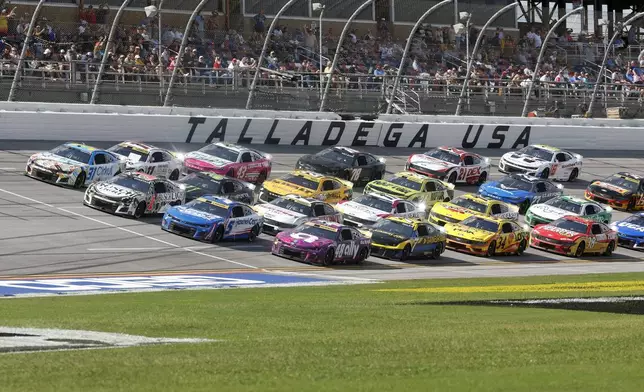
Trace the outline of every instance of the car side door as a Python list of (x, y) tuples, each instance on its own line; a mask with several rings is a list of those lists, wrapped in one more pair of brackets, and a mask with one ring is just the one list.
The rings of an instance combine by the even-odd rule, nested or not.
[(154, 175), (158, 177), (166, 177), (168, 173), (169, 163), (161, 150), (153, 150), (149, 156), (146, 164), (146, 168), (145, 170), (147, 174)]
[(341, 229), (339, 233), (339, 242), (336, 249), (336, 259), (343, 260), (343, 261), (350, 260), (357, 258), (359, 250), (359, 244), (357, 240), (354, 236), (353, 232), (350, 228), (346, 228)]
[(87, 177), (87, 181), (94, 182), (103, 181), (112, 178), (118, 169), (118, 161), (111, 155), (99, 151), (93, 153), (90, 160)]
[(501, 224), (499, 238), (497, 241), (497, 246), (496, 248), (498, 252), (504, 252), (511, 248), (515, 243), (515, 238), (516, 234), (510, 222), (505, 222)]
[(247, 224), (244, 224), (244, 219), (246, 219), (246, 214), (242, 205), (234, 205), (229, 211), (229, 217), (226, 224), (225, 233), (226, 236), (235, 236), (243, 234), (249, 231), (251, 227)]
[[(248, 170), (251, 166), (253, 161), (253, 157), (250, 151), (245, 151), (241, 153), (239, 160), (240, 164), (236, 173), (236, 178), (246, 181), (250, 181), (253, 174), (252, 170)], [(255, 175), (258, 173), (254, 173)]]
[(590, 245), (588, 251), (602, 251), (606, 245), (608, 237), (602, 228), (602, 225), (598, 223), (593, 223), (591, 226), (591, 230)]
[(581, 215), (590, 219), (597, 220), (601, 218), (597, 215), (597, 214), (602, 210), (598, 208), (593, 204), (587, 204), (583, 207)]

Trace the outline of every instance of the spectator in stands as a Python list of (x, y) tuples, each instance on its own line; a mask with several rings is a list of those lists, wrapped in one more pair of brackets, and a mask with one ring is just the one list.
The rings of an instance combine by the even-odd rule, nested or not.
[(264, 11), (262, 8), (258, 14), (254, 16), (253, 21), (254, 19), (254, 32), (262, 38), (265, 31), (266, 16), (264, 15)]
[(103, 25), (107, 24), (110, 11), (110, 10), (109, 6), (107, 2), (102, 2), (104, 3), (101, 3), (96, 13), (96, 23), (99, 24)]
[(644, 68), (644, 48), (640, 53), (638, 57), (639, 65), (642, 68)]
[(9, 35), (9, 19), (11, 19), (15, 17), (15, 11), (17, 7), (15, 7), (9, 12), (8, 13), (6, 9), (2, 9), (0, 12), (0, 38), (5, 37)]

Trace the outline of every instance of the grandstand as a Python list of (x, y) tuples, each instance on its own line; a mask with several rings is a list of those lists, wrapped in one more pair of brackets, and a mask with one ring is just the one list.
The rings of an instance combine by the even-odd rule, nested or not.
[[(381, 111), (392, 97), (398, 113), (454, 114), (466, 71), (466, 61), (479, 34), (484, 34), (482, 48), (475, 56), (463, 114), (496, 115), (520, 115), (524, 99), (530, 99), (530, 113), (553, 116), (584, 115), (595, 83), (602, 83), (593, 114), (600, 117), (608, 107), (627, 107), (631, 116), (644, 116), (640, 111), (644, 89), (644, 53), (639, 42), (640, 22), (628, 28), (610, 49), (607, 37), (616, 29), (615, 23), (644, 8), (633, 1), (586, 1), (584, 15), (567, 20), (556, 33), (556, 38), (544, 43), (545, 34), (555, 20), (578, 4), (523, 2), (516, 13), (508, 12), (497, 19), (486, 33), (478, 30), (494, 13), (513, 0), (459, 0), (429, 16), (414, 37), (399, 89), (394, 92), (391, 85), (401, 59), (405, 41), (415, 20), (437, 0), (377, 0), (354, 20), (338, 58), (338, 66), (330, 78), (332, 98), (326, 110), (372, 114)], [(107, 0), (103, 2), (47, 0), (37, 19), (31, 40), (24, 40), (37, 1), (4, 2), (0, 7), (6, 11), (0, 18), (0, 99), (8, 99), (24, 43), (28, 44), (13, 101), (90, 102), (103, 55), (109, 56), (96, 103), (163, 105), (172, 72), (178, 68), (170, 103), (178, 106), (244, 108), (269, 24), (285, 0), (209, 0), (191, 26), (185, 50), (179, 54), (185, 27), (199, 0), (130, 0), (117, 26), (115, 37), (108, 54), (104, 46), (121, 1)], [(326, 0), (321, 27), (310, 0), (300, 0), (284, 13), (269, 36), (269, 48), (262, 64), (253, 108), (284, 110), (318, 110), (321, 101), (320, 76), (331, 74), (330, 61), (334, 56), (339, 35), (350, 14), (363, 2), (356, 0)], [(547, 47), (532, 95), (526, 97), (540, 45)], [(605, 51), (609, 50), (608, 73), (598, 82), (597, 76)], [(456, 23), (468, 23), (470, 34), (454, 31)], [(154, 5), (158, 12), (147, 15), (144, 9)], [(467, 12), (471, 19), (461, 21), (459, 12)], [(322, 45), (318, 44), (320, 26), (323, 34)], [(1, 31), (5, 18), (7, 31)]]

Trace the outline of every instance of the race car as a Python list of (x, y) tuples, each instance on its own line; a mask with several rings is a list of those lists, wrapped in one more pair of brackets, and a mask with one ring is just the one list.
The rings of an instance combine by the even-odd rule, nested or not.
[(331, 203), (335, 203), (345, 200), (350, 200), (353, 195), (353, 184), (349, 181), (308, 171), (294, 171), (278, 179), (266, 181), (260, 189), (258, 199), (259, 202), (266, 203), (270, 202), (281, 196), (292, 195), (314, 198)]
[(453, 184), (459, 183), (476, 184), (481, 184), (485, 182), (489, 176), (491, 165), (490, 159), (485, 157), (456, 148), (443, 146), (433, 149), (421, 154), (414, 154), (409, 157), (406, 166), (406, 170), (422, 174), (430, 177), (448, 181)]
[(605, 256), (610, 256), (617, 245), (618, 238), (617, 232), (613, 230), (606, 224), (586, 219), (576, 216), (565, 216), (548, 224), (538, 225), (532, 230), (530, 241), (530, 246), (534, 248), (569, 256), (581, 257), (585, 254), (601, 254)]
[(161, 226), (163, 230), (197, 240), (215, 243), (225, 240), (234, 240), (243, 239), (253, 242), (260, 233), (263, 220), (251, 207), (243, 203), (215, 196), (208, 195), (196, 199), (183, 206), (178, 206), (170, 208), (163, 217)]
[(489, 181), (479, 187), (479, 194), (484, 197), (499, 200), (511, 204), (519, 206), (519, 213), (524, 214), (532, 204), (538, 204), (559, 196), (563, 194), (563, 186), (548, 180), (522, 174), (513, 174), (504, 177), (497, 181)]
[(313, 220), (305, 223), (292, 230), (282, 232), (276, 235), (272, 248), (272, 254), (283, 257), (311, 264), (320, 264), (328, 266), (339, 263), (347, 264), (352, 263), (361, 264), (369, 255), (371, 241), (356, 229), (339, 223), (317, 220)]
[(182, 178), (177, 182), (185, 186), (186, 192), (186, 201), (188, 202), (205, 195), (214, 195), (248, 204), (253, 204), (255, 197), (254, 193), (255, 185), (233, 178), (224, 176), (210, 172), (194, 172)]
[(619, 172), (608, 177), (602, 180), (593, 180), (584, 193), (586, 199), (606, 204), (612, 207), (624, 210), (631, 211), (640, 210), (644, 208), (644, 177), (626, 172)]
[(315, 154), (302, 156), (296, 163), (296, 169), (310, 171), (327, 175), (347, 180), (357, 184), (364, 184), (370, 181), (383, 178), (386, 170), (386, 159), (362, 152), (350, 148), (337, 146), (325, 149)]
[(415, 204), (411, 202), (383, 194), (374, 193), (362, 195), (354, 200), (346, 202), (341, 202), (336, 205), (336, 209), (341, 212), (344, 219), (344, 224), (356, 227), (362, 227), (372, 225), (381, 219), (391, 216), (410, 218), (426, 218), (427, 214), (424, 204)]
[(491, 217), (478, 216), (474, 215), (466, 219), (459, 223), (449, 223), (445, 225), (447, 240), (447, 248), (472, 254), (482, 256), (491, 257), (502, 254), (511, 254), (520, 255), (524, 252), (528, 245), (529, 232), (527, 227), (524, 227), (514, 220), (504, 219), (498, 219)]
[(125, 171), (138, 171), (159, 177), (166, 177), (172, 180), (178, 180), (183, 167), (182, 155), (163, 149), (153, 146), (137, 142), (125, 141), (107, 149), (126, 163)]
[(428, 208), (441, 201), (450, 201), (454, 196), (454, 185), (437, 179), (433, 179), (420, 174), (409, 172), (399, 172), (385, 180), (378, 180), (368, 183), (364, 190), (364, 194), (383, 194), (417, 203), (424, 203)]
[(611, 229), (617, 232), (618, 240), (618, 246), (638, 250), (644, 250), (644, 213), (636, 213), (622, 220), (615, 222), (610, 225)]
[(488, 199), (472, 194), (466, 194), (456, 198), (449, 202), (441, 202), (434, 205), (429, 214), (429, 221), (442, 227), (447, 223), (458, 223), (473, 215), (488, 216), (499, 218), (512, 219), (516, 220), (519, 216), (518, 209), (516, 206), (492, 199)]
[(446, 239), (445, 234), (424, 219), (396, 217), (391, 216), (380, 220), (374, 225), (369, 228), (362, 231), (367, 237), (371, 238), (371, 254), (383, 258), (405, 261), (411, 257), (430, 257), (434, 259), (438, 259), (444, 251)]
[(531, 226), (549, 223), (558, 219), (564, 216), (580, 216), (587, 219), (605, 223), (609, 223), (612, 218), (612, 207), (605, 208), (599, 204), (594, 202), (590, 202), (583, 199), (570, 196), (561, 196), (551, 199), (543, 203), (532, 205), (525, 214), (525, 222)]
[(263, 225), (263, 233), (275, 235), (280, 232), (285, 230), (292, 229), (308, 221), (317, 219), (318, 220), (330, 221), (342, 223), (342, 216), (328, 203), (312, 198), (305, 198), (293, 195), (286, 196), (277, 198), (269, 203), (257, 205), (253, 207), (258, 214), (264, 218)]
[(561, 181), (574, 181), (580, 174), (583, 162), (583, 158), (581, 155), (554, 147), (543, 145), (530, 145), (515, 152), (510, 152), (503, 155), (500, 160), (498, 167), (500, 172), (507, 173), (522, 173), (546, 179), (551, 179)]
[(47, 152), (43, 152), (32, 155), (28, 160), (26, 167), (26, 175), (33, 178), (59, 185), (73, 186), (75, 188), (80, 188), (97, 181), (107, 180), (124, 171), (126, 165), (113, 153), (80, 143), (65, 143)]
[(183, 186), (163, 178), (158, 178), (141, 172), (125, 172), (106, 181), (91, 184), (85, 191), (83, 203), (90, 207), (114, 214), (131, 216), (138, 219), (147, 214), (163, 213), (172, 206), (184, 204), (185, 200), (185, 191)]
[(199, 172), (206, 171), (224, 175), (257, 184), (261, 184), (267, 179), (270, 174), (272, 166), (272, 157), (268, 154), (263, 153), (256, 150), (241, 146), (228, 143), (219, 142), (206, 146), (199, 150), (188, 153), (184, 158), (185, 174), (189, 174), (196, 171)]

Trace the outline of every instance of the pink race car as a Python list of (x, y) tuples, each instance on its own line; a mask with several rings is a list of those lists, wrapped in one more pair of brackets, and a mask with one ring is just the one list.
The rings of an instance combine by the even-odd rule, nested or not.
[(272, 166), (272, 157), (269, 155), (250, 148), (232, 144), (219, 142), (209, 145), (199, 150), (186, 154), (184, 160), (185, 174), (189, 174), (195, 172), (213, 172), (218, 174), (236, 178), (245, 181), (260, 184), (264, 182), (270, 174)]

